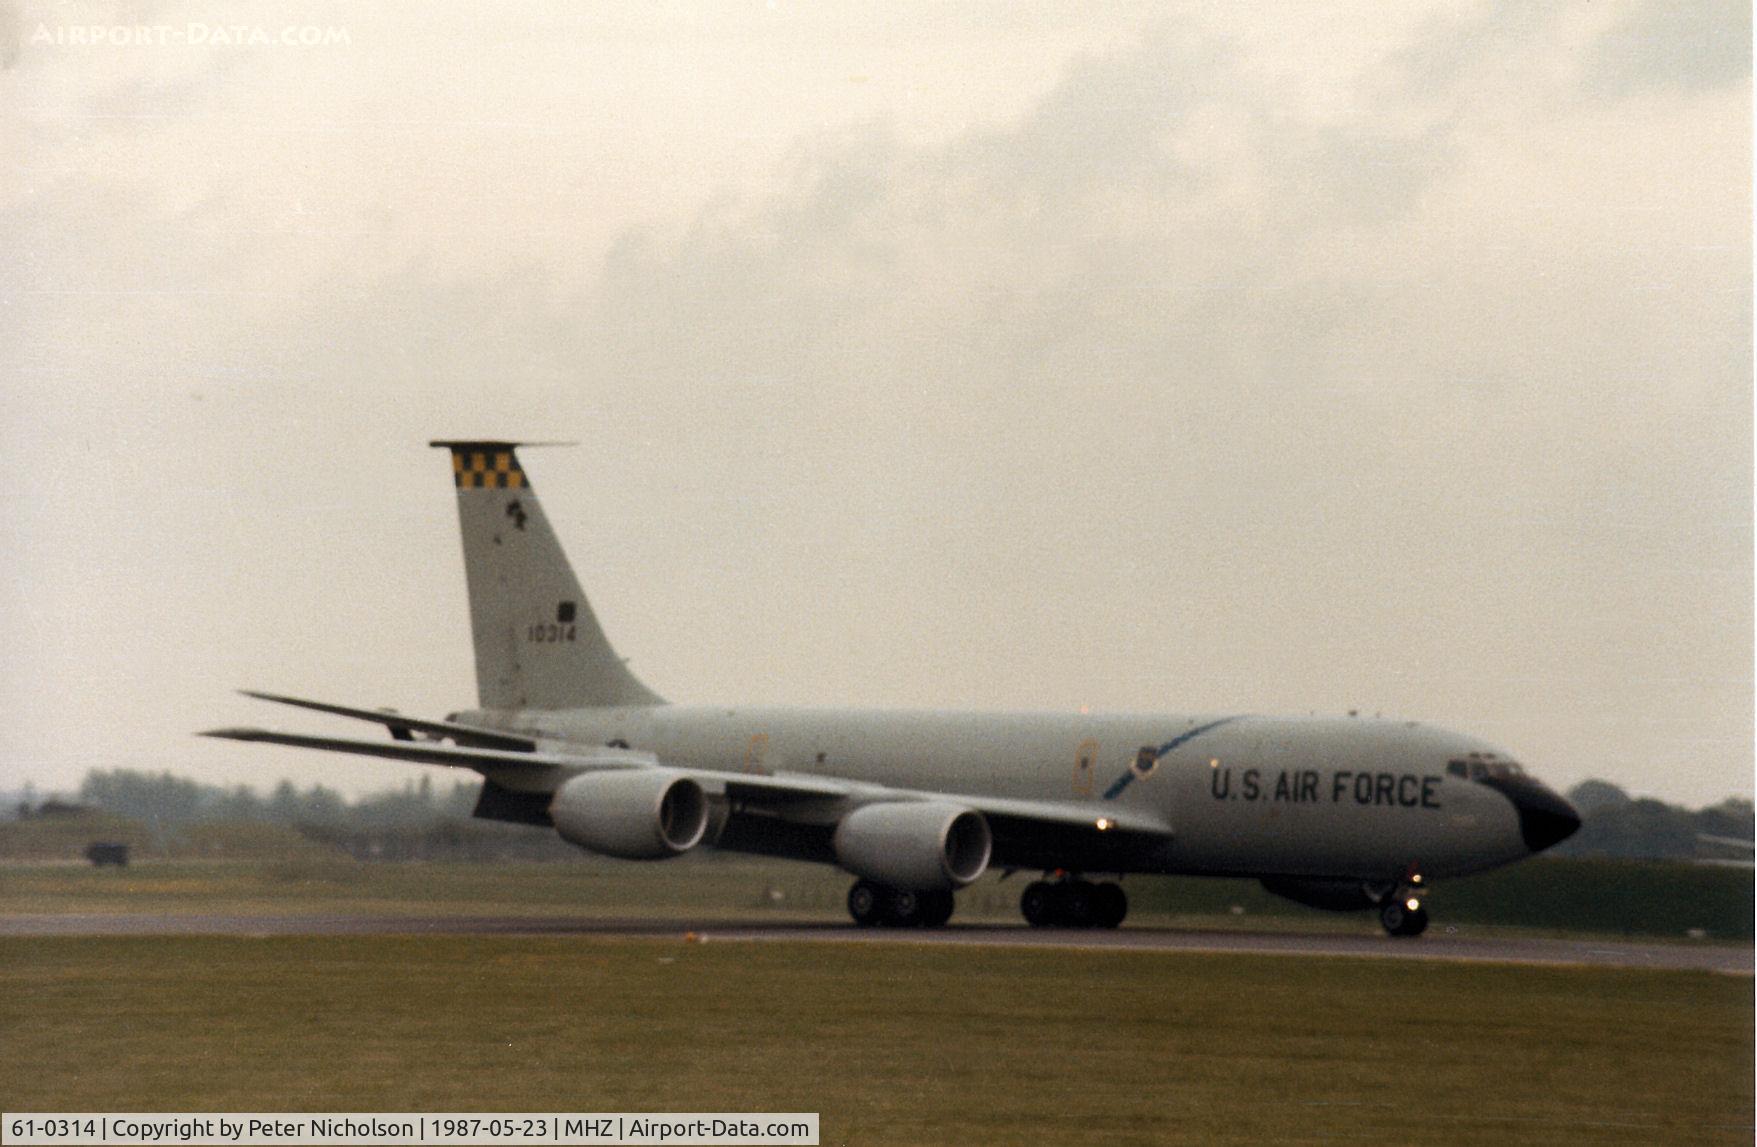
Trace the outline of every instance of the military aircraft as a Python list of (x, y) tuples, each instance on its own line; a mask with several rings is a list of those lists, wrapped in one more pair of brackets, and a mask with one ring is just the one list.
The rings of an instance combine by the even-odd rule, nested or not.
[(384, 741), (234, 727), (204, 735), (474, 769), (484, 779), (474, 816), (552, 828), (571, 845), (614, 857), (660, 860), (705, 847), (837, 865), (856, 877), (846, 903), (856, 925), (942, 926), (953, 913), (954, 893), (990, 871), (1044, 873), (1023, 887), (1020, 910), (1031, 926), (1117, 927), (1128, 906), (1117, 879), (1135, 873), (1257, 877), (1271, 892), (1327, 910), (1375, 910), (1389, 935), (1418, 936), (1428, 924), (1423, 898), (1432, 880), (1497, 867), (1545, 850), (1578, 829), (1576, 810), (1494, 745), (1413, 721), (1220, 713), (1120, 715), (778, 708), (669, 704), (636, 678), (605, 637), (536, 495), (512, 441), (434, 441), (450, 453), (460, 517), (478, 688), (478, 707), (436, 720), (260, 692), (250, 696), (384, 726)]

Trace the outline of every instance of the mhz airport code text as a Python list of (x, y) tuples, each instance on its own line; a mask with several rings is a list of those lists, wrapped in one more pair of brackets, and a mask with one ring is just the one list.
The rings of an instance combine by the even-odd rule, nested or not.
[(162, 1145), (299, 1145), (442, 1147), (465, 1144), (606, 1147), (610, 1145), (816, 1145), (819, 1141), (819, 1113), (239, 1113), (191, 1114), (135, 1113), (24, 1113), (0, 1115), (0, 1145), (108, 1144), (123, 1147), (158, 1147)]

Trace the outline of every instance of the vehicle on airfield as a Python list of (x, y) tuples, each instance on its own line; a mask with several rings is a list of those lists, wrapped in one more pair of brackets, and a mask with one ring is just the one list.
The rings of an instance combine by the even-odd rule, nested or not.
[(1031, 926), (1117, 927), (1128, 906), (1116, 877), (1142, 873), (1257, 877), (1269, 891), (1321, 909), (1376, 910), (1389, 935), (1419, 936), (1429, 919), (1422, 900), (1432, 880), (1503, 866), (1557, 844), (1579, 828), (1576, 810), (1502, 751), (1474, 738), (1406, 720), (1221, 714), (1074, 714), (686, 706), (667, 703), (635, 677), (605, 638), (510, 441), (434, 441), (451, 455), (460, 516), (478, 688), (478, 707), (435, 720), (259, 692), (249, 696), (384, 725), (386, 742), (235, 727), (203, 735), (475, 769), (484, 779), (474, 816), (548, 827), (579, 848), (624, 859), (665, 859), (702, 847), (835, 864), (857, 877), (847, 907), (857, 925), (939, 926), (952, 916), (955, 892), (994, 868), (1045, 873), (1022, 890), (1020, 909)]

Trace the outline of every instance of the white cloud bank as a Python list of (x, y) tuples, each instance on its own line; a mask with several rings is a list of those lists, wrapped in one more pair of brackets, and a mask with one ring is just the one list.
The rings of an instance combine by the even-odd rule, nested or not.
[(994, 33), (910, 7), (880, 29), (863, 16), (757, 12), (610, 25), (565, 13), (534, 32), (479, 13), (467, 23), (356, 27), (351, 53), (87, 58), (24, 49), (3, 79), (29, 156), (0, 194), (1, 296), (11, 317), (0, 366), (21, 382), (0, 407), (8, 456), (34, 460), (13, 486), (8, 552), (5, 778), (74, 779), (87, 764), (163, 763), (217, 775), (342, 775), (330, 766), (187, 745), (188, 729), (244, 715), (222, 692), (239, 683), (438, 711), (471, 695), (460, 581), (441, 466), (417, 445), (429, 436), (484, 432), (587, 439), (587, 449), (530, 463), (618, 643), (662, 692), (682, 700), (1096, 708), (1396, 711), (1483, 732), (1563, 784), (1589, 775), (1700, 802), (1751, 789), (1750, 15), (1742, 6), (1515, 7), (1317, 8), (1239, 18), (1208, 6), (1149, 20), (1115, 8), (1100, 23), (1055, 12)]

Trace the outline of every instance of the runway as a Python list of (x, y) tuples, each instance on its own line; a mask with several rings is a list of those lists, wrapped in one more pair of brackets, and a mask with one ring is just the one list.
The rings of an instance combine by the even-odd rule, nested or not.
[(279, 936), (342, 935), (512, 935), (663, 939), (697, 942), (788, 942), (1046, 947), (1115, 951), (1279, 955), (1710, 971), (1744, 976), (1753, 974), (1753, 948), (1697, 943), (1639, 943), (1595, 939), (1467, 937), (1436, 931), (1415, 939), (1394, 939), (1386, 936), (1195, 930), (1131, 925), (1114, 931), (1037, 929), (1008, 924), (956, 924), (933, 930), (860, 929), (844, 922), (752, 922), (721, 918), (675, 920), (493, 916), (310, 915), (284, 916), (137, 914), (22, 914), (0, 917), (0, 936), (147, 936), (182, 935)]

